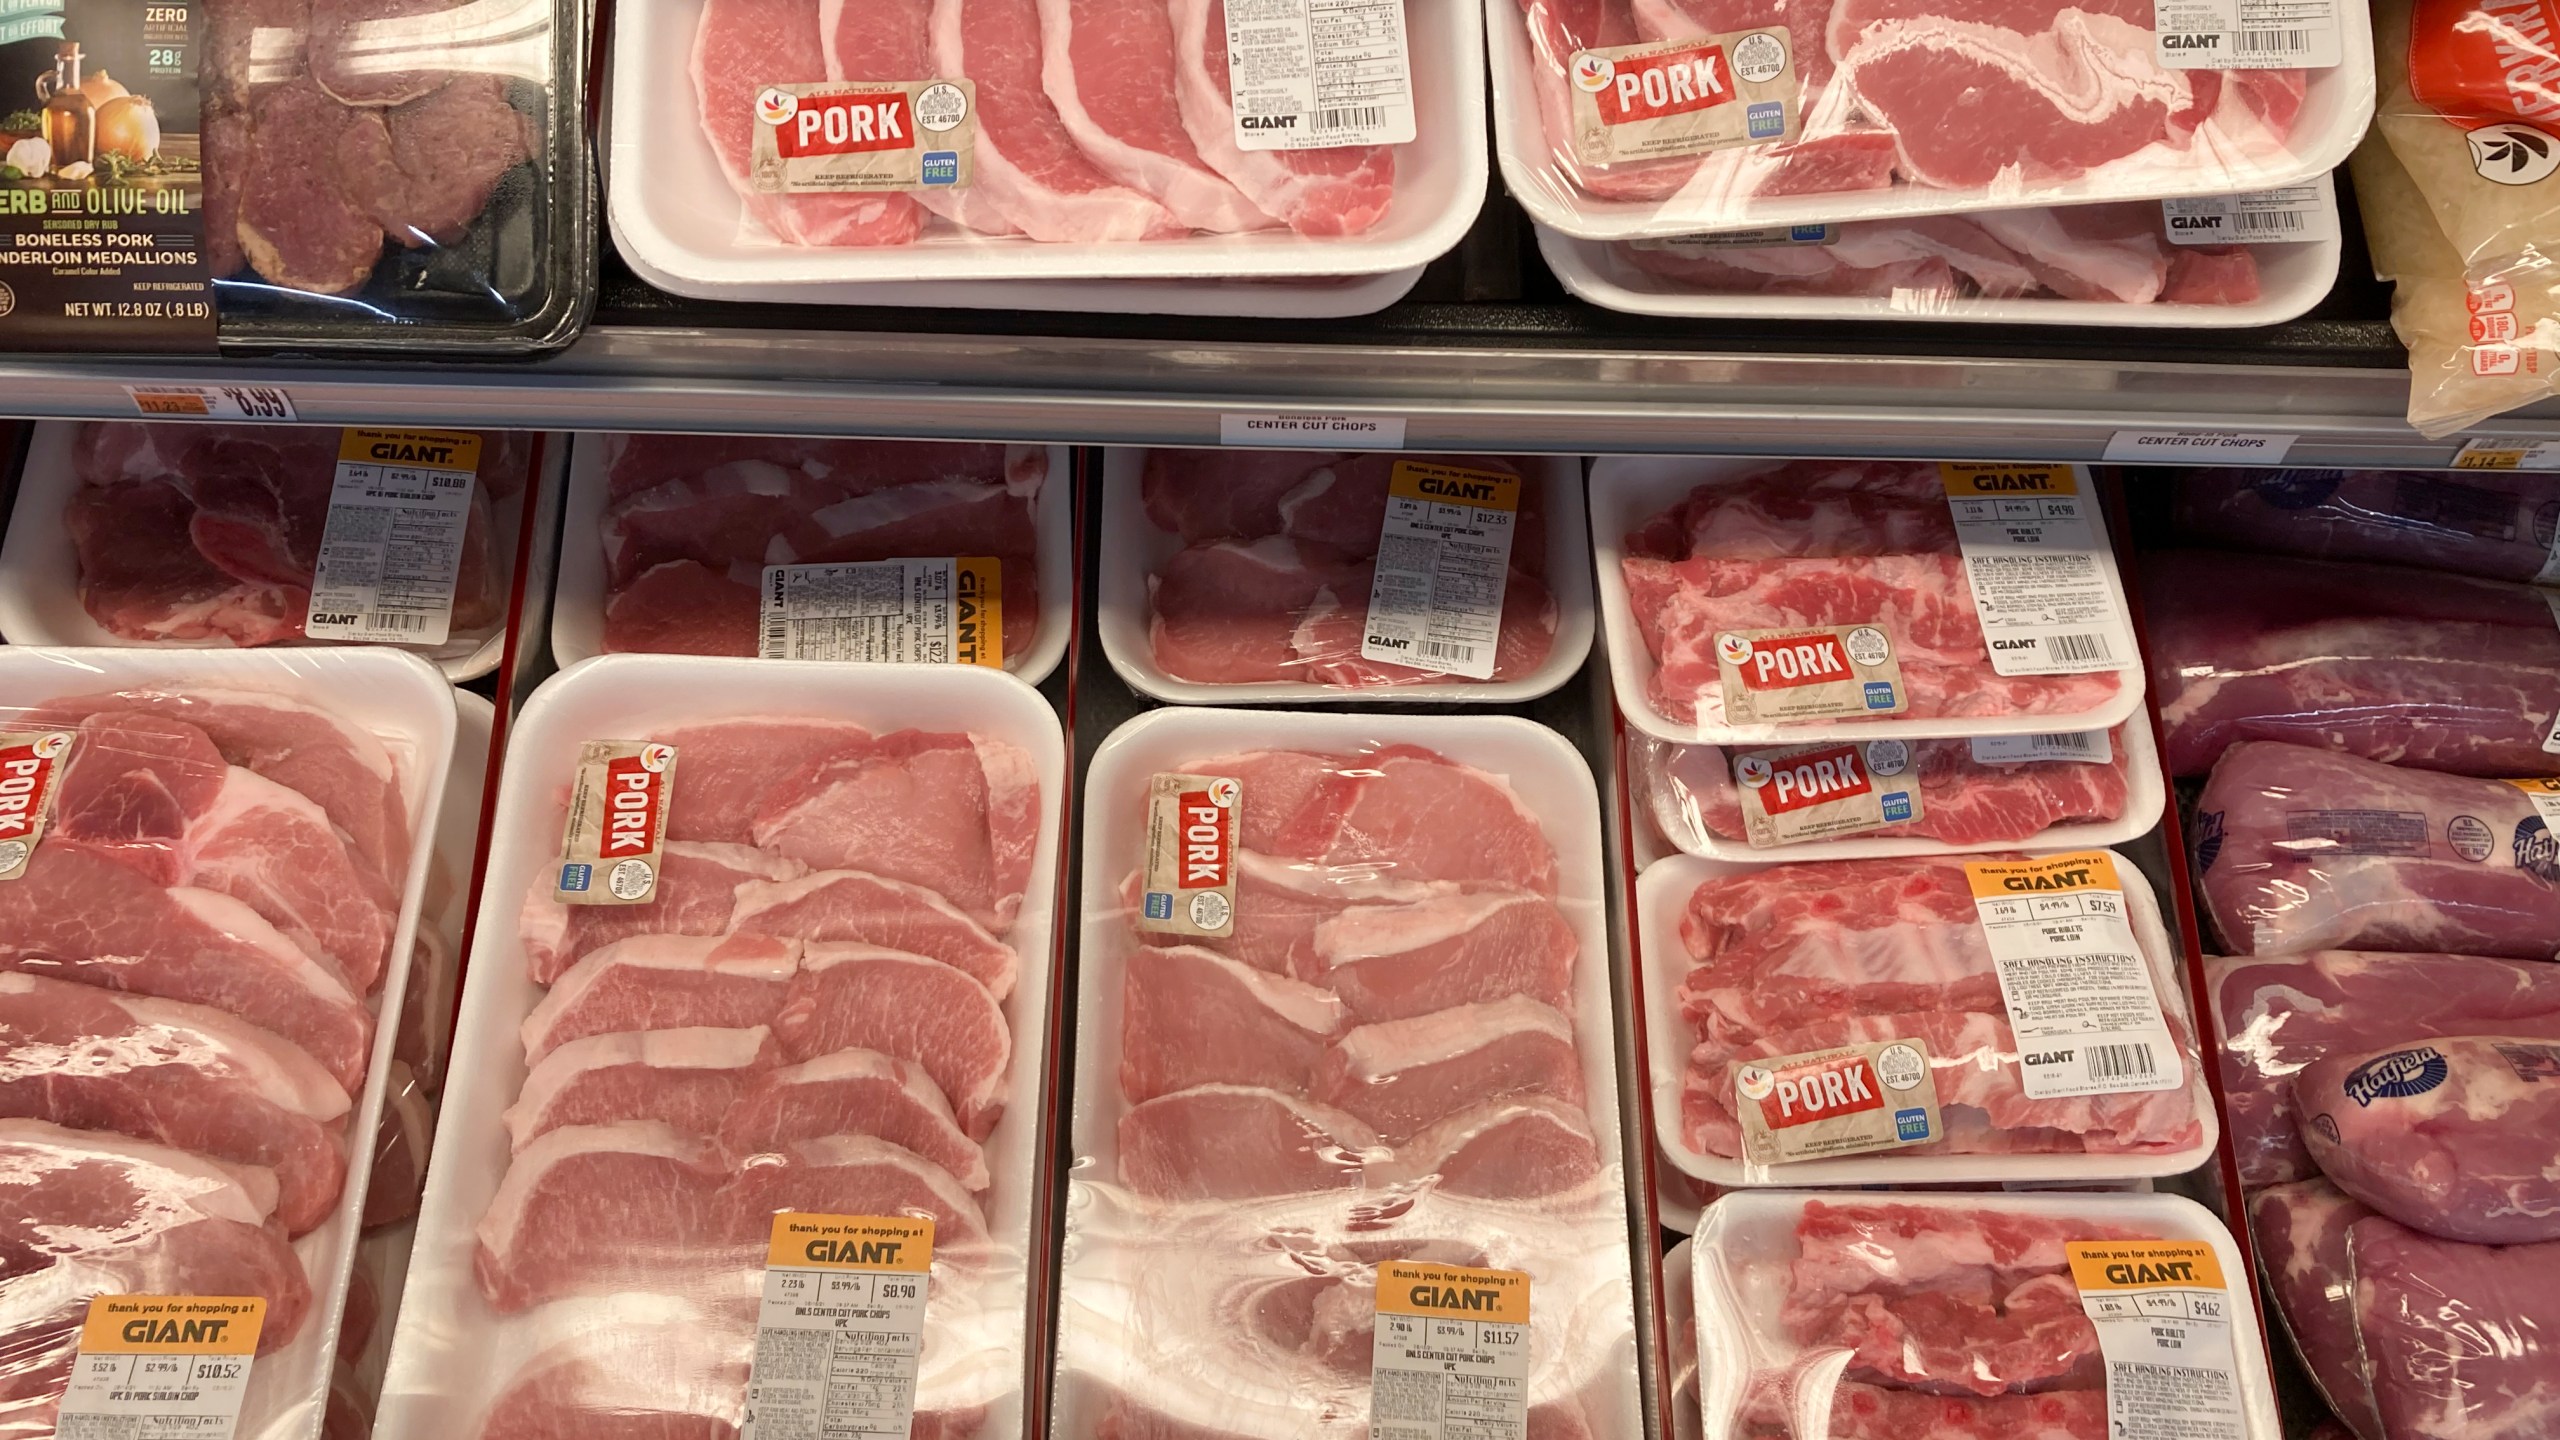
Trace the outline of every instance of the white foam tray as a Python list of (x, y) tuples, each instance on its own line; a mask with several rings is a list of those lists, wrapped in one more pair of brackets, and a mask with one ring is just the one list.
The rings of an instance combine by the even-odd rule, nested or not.
[[(1726, 839), (1665, 810), (1661, 798), (1632, 775), (1629, 783), (1640, 790), (1635, 803), (1646, 808), (1659, 832), (1684, 853), (1723, 861), (1752, 864), (1992, 853), (2028, 848), (2048, 851), (2110, 847), (2129, 843), (2153, 829), (2165, 806), (2166, 783), (2147, 717), (2137, 716), (2111, 733), (2125, 761), (2128, 789), (2124, 811), (2113, 821), (2056, 825), (2028, 839), (1957, 845), (1938, 840), (1875, 833), (1756, 849), (1745, 840)], [(1720, 752), (1714, 764), (1730, 764), (1717, 746)]]
[[(381, 647), (203, 650), (0, 646), (0, 692), (12, 706), (143, 686), (185, 692), (217, 689), (272, 694), (317, 706), (381, 738), (399, 766), (402, 796), (409, 813), (412, 854), (376, 1006), (377, 1036), (395, 1033), (456, 740), (453, 689), (431, 665), (413, 655)], [(257, 1359), (236, 1431), (241, 1440), (315, 1440), (321, 1433), (344, 1305), (360, 1237), (362, 1212), (393, 1047), (378, 1040), (369, 1059), (364, 1086), (348, 1116), (349, 1164), (345, 1185), (331, 1218), (293, 1243), (312, 1288), (312, 1305), (301, 1332), (290, 1344)]]
[[(1595, 1228), (1626, 1228), (1615, 1028), (1607, 934), (1600, 825), (1595, 782), (1582, 756), (1550, 728), (1509, 716), (1360, 714), (1170, 708), (1151, 711), (1120, 726), (1094, 753), (1087, 776), (1074, 1084), (1069, 1125), (1076, 1159), (1069, 1178), (1053, 1431), (1060, 1435), (1096, 1435), (1119, 1320), (1099, 1304), (1122, 1293), (1110, 1275), (1078, 1274), (1079, 1231), (1095, 1214), (1127, 1208), (1117, 1175), (1117, 1123), (1126, 1109), (1119, 1086), (1125, 959), (1134, 942), (1118, 890), (1143, 848), (1145, 787), (1150, 776), (1218, 755), (1273, 747), (1344, 753), (1383, 743), (1419, 745), (1504, 779), (1537, 814), (1559, 858), (1558, 904), (1582, 945), (1574, 973), (1575, 1025), (1608, 1212)], [(1623, 1336), (1590, 1334), (1585, 1397), (1605, 1392), (1610, 1404), (1589, 1415), (1594, 1435), (1635, 1435), (1641, 1427), (1634, 1347), (1631, 1276), (1623, 1271), (1594, 1292), (1611, 1296), (1609, 1311), (1588, 1318), (1623, 1328)], [(1476, 1227), (1557, 1225), (1551, 1204), (1479, 1202), (1462, 1216)], [(1268, 1220), (1294, 1201), (1207, 1206)], [(1630, 1255), (1620, 1238), (1603, 1247), (1622, 1266)], [(1326, 1214), (1343, 1208), (1338, 1197), (1315, 1198)]]
[[(641, 0), (614, 28), (607, 196), (616, 244), (644, 275), (683, 294), (704, 294), (690, 286), (793, 286), (790, 297), (816, 303), (896, 303), (847, 299), (838, 287), (857, 282), (956, 282), (1376, 276), (1423, 266), (1454, 248), (1474, 223), (1489, 184), (1481, 16), (1463, 0), (1432, 0), (1407, 6), (1418, 137), (1398, 150), (1397, 195), (1387, 215), (1365, 236), (1309, 240), (1286, 231), (1120, 243), (1056, 244), (969, 235), (939, 218), (917, 244), (897, 247), (829, 248), (740, 243), (740, 205), (700, 128), (689, 64), (702, 0)], [(1095, 290), (1074, 308), (1119, 309), (1107, 291)]]
[[(2114, 728), (2141, 708), (2146, 676), (2138, 655), (2119, 672), (2124, 682), (2108, 702), (2084, 711), (2047, 715), (1908, 717), (1753, 726), (1682, 724), (1663, 716), (1650, 701), (1649, 684), (1656, 667), (1634, 620), (1622, 569), (1627, 536), (1703, 484), (1733, 482), (1786, 462), (1764, 458), (1603, 456), (1594, 462), (1589, 485), (1590, 520), (1601, 619), (1619, 705), (1630, 723), (1649, 734), (1674, 743), (1759, 746), (1839, 739), (1912, 739), (2062, 733)], [(2092, 510), (2100, 547), (2099, 562), (2124, 611), (2123, 585), (2101, 516)], [(2084, 494), (2094, 494), (2085, 466), (2079, 467)]]
[(1879, 191), (1755, 198), (1730, 211), (1684, 193), (1665, 201), (1611, 201), (1582, 193), (1561, 172), (1553, 156), (1537, 101), (1535, 58), (1518, 0), (1485, 0), (1498, 161), (1507, 187), (1534, 221), (1582, 240), (1620, 240), (1792, 225), (2113, 201), (2223, 195), (2301, 185), (2336, 169), (2360, 140), (2373, 114), (2376, 90), (2370, 16), (2361, 6), (2341, 6), (2343, 64), (2309, 73), (2307, 93), (2282, 155), (2266, 163), (2206, 168), (2185, 157), (2166, 157), (2140, 174), (2128, 173), (2124, 162), (2065, 183), (1950, 190), (1906, 184)]
[[(90, 617), (79, 599), (77, 555), (62, 518), (79, 485), (71, 458), (78, 422), (46, 421), (35, 424), (6, 536), (0, 539), (0, 633), (12, 644), (88, 646), (158, 650), (233, 650), (228, 641), (135, 641), (109, 633)], [(458, 636), (434, 650), (414, 649), (456, 683), (483, 677), (497, 668), (507, 639), (504, 619), (483, 637)], [(512, 590), (525, 496), (492, 505), (491, 561)], [(543, 460), (527, 486), (557, 484), (565, 469), (565, 435), (544, 435)], [(527, 580), (527, 594), (536, 593), (548, 580), (547, 568), (538, 560)], [(340, 647), (341, 642), (296, 641), (271, 649)]]
[[(581, 432), (571, 440), (557, 583), (551, 614), (551, 645), (556, 662), (564, 667), (600, 654), (608, 592), (601, 538), (603, 516), (610, 496), (602, 433)], [(1075, 476), (1071, 447), (1047, 446), (1049, 469), (1034, 511), (1040, 613), (1032, 645), (1004, 667), (1033, 685), (1043, 682), (1062, 659), (1074, 627), (1076, 545)]]
[(2333, 230), (2327, 239), (2311, 243), (2251, 245), (2259, 266), (2261, 296), (2247, 304), (2127, 303), (2067, 299), (2057, 296), (2010, 298), (1963, 297), (1925, 309), (1906, 309), (1883, 297), (1717, 293), (1643, 270), (1617, 253), (1613, 243), (1577, 239), (1541, 223), (1534, 227), (1541, 254), (1567, 290), (1578, 298), (1611, 310), (1666, 318), (1820, 320), (2097, 326), (2134, 328), (2231, 329), (2271, 325), (2297, 318), (2325, 298), (2338, 277), (2342, 245), (2332, 180), (2326, 173), (2315, 181)]
[(1595, 625), (1586, 544), (1587, 528), (1579, 457), (1526, 457), (1526, 473), (1541, 482), (1548, 540), (1546, 582), (1557, 605), (1558, 626), (1547, 661), (1536, 671), (1517, 680), (1340, 687), (1296, 681), (1212, 685), (1175, 678), (1156, 665), (1152, 656), (1150, 578), (1184, 545), (1178, 535), (1158, 529), (1145, 514), (1141, 490), (1146, 449), (1119, 446), (1105, 451), (1101, 521), (1106, 562), (1097, 578), (1098, 627), (1104, 654), (1120, 677), (1133, 688), (1158, 699), (1185, 704), (1339, 703), (1348, 701), (1422, 703), (1514, 703), (1537, 698), (1558, 689), (1581, 668), (1589, 652)]
[[(1819, 1394), (1821, 1414), (1797, 1416), (1797, 1434), (1828, 1434), (1829, 1382), (1844, 1372), (1848, 1351), (1805, 1352), (1788, 1338), (1781, 1321), (1792, 1261), (1801, 1253), (1793, 1231), (1809, 1201), (1849, 1205), (1871, 1200), (1930, 1209), (2057, 1217), (2145, 1232), (2155, 1238), (2210, 1243), (2233, 1301), (2227, 1307), (2247, 1440), (2283, 1440), (2263, 1332), (2250, 1294), (2250, 1267), (2226, 1226), (2203, 1206), (2181, 1196), (2162, 1194), (2001, 1195), (1997, 1194), (1854, 1196), (1762, 1191), (1725, 1196), (1709, 1208), (1690, 1246), (1690, 1285), (1699, 1335), (1700, 1433), (1714, 1438), (1740, 1435), (1754, 1372), (1803, 1364), (1798, 1393)], [(1796, 1356), (1818, 1353), (1808, 1364)]]
[[(935, 1363), (984, 1375), (990, 1412), (981, 1436), (1002, 1440), (1021, 1434), (1027, 1271), (1046, 1239), (1032, 1230), (1050, 1175), (1040, 1144), (1050, 1014), (1066, 745), (1055, 710), (1024, 682), (983, 668), (767, 662), (746, 659), (624, 655), (589, 659), (538, 687), (509, 737), (480, 910), (417, 1239), (375, 1434), (383, 1440), (445, 1440), (477, 1433), (485, 1410), (549, 1332), (545, 1320), (582, 1305), (575, 1299), (510, 1317), (492, 1312), (473, 1281), (474, 1230), (506, 1170), (511, 1149), (500, 1117), (526, 1078), (517, 1028), (544, 992), (527, 977), (515, 915), (532, 880), (556, 858), (561, 822), (559, 797), (580, 743), (590, 738), (625, 738), (692, 723), (770, 715), (846, 719), (882, 730), (913, 727), (972, 731), (1020, 746), (1032, 757), (1041, 785), (1040, 836), (1020, 917), (1008, 939), (1020, 958), (1019, 984), (1004, 1006), (1016, 1044), (1004, 1117), (986, 1144), (996, 1183), (989, 1233), (1013, 1243), (975, 1283), (989, 1313), (1011, 1315), (1009, 1331)], [(928, 1369), (927, 1385), (948, 1371)]]
[[(1683, 855), (1670, 857), (1646, 870), (1637, 880), (1636, 938), (1648, 1040), (1649, 1091), (1658, 1145), (1678, 1169), (1697, 1179), (1725, 1187), (2042, 1183), (2056, 1185), (2156, 1178), (2187, 1173), (2210, 1160), (2219, 1137), (2219, 1121), (2200, 1061), (2186, 1055), (2187, 1087), (2202, 1126), (2198, 1141), (2184, 1150), (2155, 1154), (1908, 1155), (1893, 1151), (1785, 1164), (1775, 1176), (1756, 1176), (1741, 1158), (1707, 1155), (1689, 1143), (1682, 1120), (1682, 1085), (1695, 1033), (1681, 1013), (1676, 993), (1692, 963), (1680, 935), (1680, 918), (1697, 887), (1709, 879), (1757, 871), (1760, 867)], [(2126, 894), (2131, 925), (2163, 1005), (2182, 1026), (2189, 1047), (2200, 1046), (2195, 1007), (2183, 983), (2180, 952), (2164, 921), (2157, 897), (2140, 869), (2118, 852), (2114, 861)]]

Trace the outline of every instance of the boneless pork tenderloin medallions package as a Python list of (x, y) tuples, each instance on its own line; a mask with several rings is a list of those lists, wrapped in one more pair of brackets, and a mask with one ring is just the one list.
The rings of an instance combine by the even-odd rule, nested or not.
[(1684, 1174), (1717, 1185), (2042, 1181), (2089, 1182), (2180, 1174), (2209, 1159), (2218, 1132), (2176, 950), (2147, 879), (2115, 851), (2091, 850), (2047, 855), (1875, 859), (1760, 866), (1676, 856), (1649, 867), (1637, 881), (1637, 918), (1654, 1116), (1665, 1153)]
[(2089, 732), (2117, 727), (2139, 708), (2144, 681), (2096, 487), (2079, 466), (1606, 457), (1595, 463), (1589, 490), (1602, 612), (1619, 706), (1636, 728), (1671, 743), (1760, 746), (1846, 740), (1912, 740)]
[(625, 1432), (632, 1426), (728, 1435), (752, 1407), (772, 1424), (795, 1416), (954, 1439), (1023, 1433), (1028, 1275), (1046, 1183), (1041, 1141), (1065, 745), (1054, 711), (1021, 681), (977, 667), (779, 664), (720, 658), (609, 655), (574, 666), (536, 692), (511, 742), (453, 1065), (378, 1432), (414, 1440)]
[(1961, 1435), (2035, 1436), (2037, 1440), (2101, 1440), (2135, 1434), (2209, 1435), (2274, 1440), (2283, 1435), (2243, 1254), (2224, 1225), (2201, 1205), (2173, 1195), (1836, 1195), (1764, 1191), (1729, 1195), (1711, 1205), (1690, 1245), (1701, 1433), (1706, 1440), (1894, 1440)]
[(1299, 714), (1163, 709), (1123, 726), (1095, 755), (1089, 777), (1071, 1172), (1061, 1278), (1055, 1426), (1062, 1435), (1213, 1434), (1269, 1440), (1456, 1432), (1470, 1415), (1487, 1431), (1569, 1440), (1635, 1433), (1640, 1424), (1598, 816), (1589, 769), (1553, 732), (1513, 718)]
[(602, 653), (676, 653), (821, 660), (961, 662), (1004, 668), (1036, 684), (1055, 667), (1069, 640), (1074, 592), (1074, 477), (1067, 447), (822, 439), (608, 434), (580, 436), (569, 476), (560, 582), (552, 614), (553, 651), (564, 665)]
[(373, 642), (411, 648), (459, 682), (489, 673), (502, 653), (528, 488), (560, 474), (564, 439), (524, 433), (345, 427), (53, 421), (37, 427), (20, 479), (13, 521), (0, 551), (0, 631), (13, 643), (225, 648)]
[(1110, 450), (1105, 467), (1099, 633), (1112, 667), (1135, 689), (1175, 703), (1312, 702), (1357, 695), (1455, 702), (1525, 701), (1552, 691), (1580, 669), (1593, 633), (1580, 460), (1243, 449)]
[(0, 819), (0, 1185), (0, 1437), (133, 1433), (139, 1412), (172, 1413), (124, 1380), (167, 1359), (202, 1380), (177, 1423), (262, 1440), (299, 1440), (319, 1432), (385, 1098), (456, 722), (451, 687), (423, 660), (386, 650), (186, 654), (16, 646), (0, 649), (0, 768), (13, 804)]
[(1502, 173), (1536, 221), (1582, 239), (1623, 240), (1752, 228), (2250, 192), (2309, 183), (2347, 157), (2373, 111), (2374, 81), (2367, 13), (2353, 4), (2233, 7), (2180, 0), (2093, 0), (2086, 5), (2014, 0), (1590, 0), (1487, 0)]
[(657, 0), (645, 24), (617, 27), (612, 206), (617, 241), (645, 270), (690, 293), (887, 282), (1354, 276), (1405, 270), (1445, 254), (1471, 225), (1487, 185), (1480, 17), (1469, 5), (1378, 0), (1339, 4), (1142, 0)]

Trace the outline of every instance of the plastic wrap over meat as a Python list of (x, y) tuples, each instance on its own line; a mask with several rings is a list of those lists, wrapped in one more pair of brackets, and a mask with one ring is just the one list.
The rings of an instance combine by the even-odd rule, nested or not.
[[(1087, 874), (1128, 879), (1087, 893), (1073, 1181), (1062, 1300), (1057, 1411), (1061, 1431), (1105, 1436), (1352, 1437), (1370, 1434), (1373, 1355), (1380, 1352), (1380, 1268), (1392, 1260), (1523, 1271), (1530, 1277), (1527, 1433), (1559, 1440), (1611, 1434), (1635, 1422), (1631, 1304), (1590, 797), (1549, 789), (1576, 771), (1545, 735), (1503, 720), (1419, 721), (1162, 712), (1122, 731), (1095, 762)], [(1236, 780), (1233, 922), (1229, 935), (1180, 935), (1147, 928), (1142, 898), (1149, 778), (1162, 773)], [(1438, 749), (1401, 742), (1403, 733), (1434, 735)]]
[(2560, 1242), (2498, 1247), (2468, 1244), (2425, 1236), (2379, 1215), (2357, 1220), (2348, 1233), (2357, 1324), (2385, 1434), (2392, 1440), (2541, 1440), (2560, 1427), (2560, 1289)]
[(2176, 477), (2175, 521), (2184, 534), (2207, 543), (2324, 559), (2376, 561), (2493, 579), (2523, 582), (2560, 579), (2560, 480), (2546, 474), (2484, 470), (2453, 472), (2217, 469), (2193, 469)]
[(1069, 479), (1050, 475), (1047, 447), (754, 437), (609, 435), (591, 438), (604, 449), (608, 492), (596, 538), (604, 557), (603, 651), (752, 656), (758, 654), (766, 566), (972, 556), (1002, 562), (1003, 654), (1013, 662), (1031, 646), (1041, 618), (1034, 513), (1043, 485)]
[(1524, 679), (1543, 666), (1556, 639), (1560, 613), (1546, 578), (1548, 547), (1544, 483), (1517, 461), (1498, 458), (1251, 450), (1154, 450), (1147, 453), (1141, 484), (1145, 517), (1159, 531), (1180, 537), (1183, 545), (1155, 569), (1148, 580), (1149, 648), (1156, 667), (1175, 679), (1208, 685), (1292, 681), (1349, 689), (1460, 683), (1465, 677), (1365, 657), (1364, 644), (1394, 469), (1400, 459), (1524, 476), (1504, 584), (1498, 598), (1500, 616), (1492, 680)]
[(2459, 955), (2317, 952), (2297, 955), (2209, 957), (2206, 964), (2220, 1040), (2225, 1116), (2244, 1186), (2308, 1179), (2319, 1173), (2293, 1120), (2290, 1101), (2295, 1076), (2328, 1054), (2445, 1036), (2497, 1034), (2560, 1042), (2560, 966)]
[(2522, 786), (2396, 767), (2296, 745), (2251, 741), (2226, 750), (2199, 797), (2195, 852), (2204, 899), (2228, 947), (2243, 953), (2275, 955), (2334, 949), (2446, 951), (2542, 961), (2560, 954), (2560, 850), (2533, 794)]
[(2311, 1155), (2337, 1187), (2402, 1224), (2442, 1238), (2500, 1246), (2560, 1240), (2560, 1082), (2560, 1041), (2484, 1033), (2398, 1044), (2374, 1050), (2339, 1050), (2308, 1066), (2294, 1079), (2293, 1104)]
[(2560, 752), (2551, 749), (2560, 712), (2560, 626), (2549, 593), (2537, 588), (2416, 572), (2396, 567), (2177, 550), (2145, 557), (2143, 573), (2155, 688), (2167, 741), (2165, 760), (2173, 776), (2202, 776), (2229, 745), (2242, 740), (2283, 740), (2422, 769), (2498, 777), (2538, 774), (2560, 768)]
[(2274, 1304), (2305, 1366), (2329, 1406), (2361, 1440), (2387, 1440), (2366, 1374), (2357, 1330), (2354, 1283), (2348, 1247), (2351, 1226), (2374, 1213), (2321, 1178), (2271, 1186), (2254, 1192), (2249, 1199), (2249, 1216)]
[[(78, 557), (80, 604), (110, 634), (130, 641), (259, 646), (302, 639), (339, 461), (340, 431), (333, 427), (94, 422), (81, 425), (72, 452), (79, 485), (61, 519)], [(438, 656), (467, 656), (502, 625), (511, 589), (513, 523), (500, 523), (500, 510), (516, 505), (533, 459), (533, 437), (509, 431), (486, 436), (462, 543), (448, 640)]]

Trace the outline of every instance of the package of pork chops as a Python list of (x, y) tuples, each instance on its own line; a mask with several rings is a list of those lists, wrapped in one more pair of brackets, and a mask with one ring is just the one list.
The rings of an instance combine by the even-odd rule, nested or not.
[(511, 742), (432, 1166), (376, 1434), (416, 1437), (553, 1434), (597, 1423), (708, 1430), (824, 1413), (886, 1434), (1012, 1440), (1026, 1428), (1028, 1304), (1051, 1191), (1045, 1109), (1065, 748), (1056, 712), (1025, 683), (988, 667), (777, 663), (728, 657), (608, 656), (573, 665), (535, 693)]
[(1517, 718), (1301, 714), (1164, 709), (1127, 724), (1097, 752), (1090, 772), (1067, 1224), (1061, 1278), (1056, 1416), (1062, 1434), (1208, 1429), (1244, 1436), (1486, 1433), (1464, 1423), (1550, 1436), (1628, 1435), (1641, 1424), (1596, 796), (1588, 767), (1552, 732)]

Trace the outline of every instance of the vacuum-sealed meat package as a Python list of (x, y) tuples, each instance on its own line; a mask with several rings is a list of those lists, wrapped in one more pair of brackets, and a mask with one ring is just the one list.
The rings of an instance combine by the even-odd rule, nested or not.
[(375, 1129), (389, 1102), (391, 1052), (425, 890), (424, 840), (434, 826), (456, 728), (450, 685), (418, 658), (385, 650), (195, 655), (12, 646), (0, 654), (0, 759), (18, 807), (0, 861), (0, 1154), (0, 1244), (13, 1258), (0, 1273), (0, 1436), (21, 1440), (129, 1422), (105, 1379), (128, 1373), (137, 1320), (150, 1317), (208, 1342), (207, 1354), (248, 1357), (234, 1434), (272, 1440), (316, 1432), (330, 1392), (331, 1344), (367, 1202)]
[(2338, 949), (2438, 951), (2544, 961), (2560, 955), (2560, 781), (2481, 780), (2401, 768), (2298, 745), (2252, 740), (2226, 750), (2199, 795), (2194, 848), (2203, 899), (2226, 944), (2236, 953), (2276, 955)]
[(2385, 1434), (2392, 1440), (2535, 1440), (2552, 1432), (2555, 1335), (2560, 1335), (2560, 1242), (2505, 1246), (2477, 1245), (2429, 1237), (2376, 1214), (2354, 1222), (2348, 1240), (2358, 1332)]
[(2547, 474), (2487, 470), (2456, 472), (2198, 468), (2176, 476), (2173, 521), (2186, 536), (2207, 543), (2323, 559), (2375, 561), (2514, 582), (2560, 582), (2560, 480)]
[[(1489, 1410), (1488, 1424), (1562, 1440), (1620, 1434), (1640, 1425), (1595, 800), (1587, 770), (1551, 733), (1514, 719), (1275, 714), (1169, 709), (1124, 725), (1093, 759), (1072, 1145), (1054, 1413), (1062, 1433), (1365, 1437), (1390, 1414), (1433, 1421)], [(1446, 1379), (1453, 1349), (1514, 1382), (1500, 1392), (1465, 1390)]]
[(2386, 1440), (2361, 1351), (2355, 1309), (2355, 1283), (2348, 1250), (2352, 1225), (2374, 1213), (2323, 1178), (2267, 1186), (2249, 1194), (2248, 1215), (2275, 1308), (2320, 1395), (2360, 1440)]
[(2534, 587), (2356, 563), (2182, 549), (2147, 555), (2142, 565), (2146, 618), (2170, 775), (2200, 777), (2237, 741), (2282, 741), (2420, 769), (2488, 777), (2530, 776), (2560, 767), (2560, 615), (2551, 592)]
[(2560, 1085), (2560, 1042), (2521, 1035), (2488, 1033), (2399, 1042), (2376, 1049), (2341, 1050), (2316, 1061), (2294, 1077), (2294, 1111), (2311, 1156), (2339, 1189), (2406, 1226), (2442, 1238), (2495, 1246), (2560, 1240)]
[(980, 668), (767, 666), (726, 657), (611, 656), (546, 687), (512, 739), (457, 1043), (377, 1434), (527, 1436), (640, 1424), (728, 1434), (747, 1412), (751, 1376), (762, 1406), (794, 1405), (957, 1440), (1019, 1431), (1028, 1278), (1044, 1172), (1039, 1144), (1064, 750), (1055, 712), (1021, 681)]

